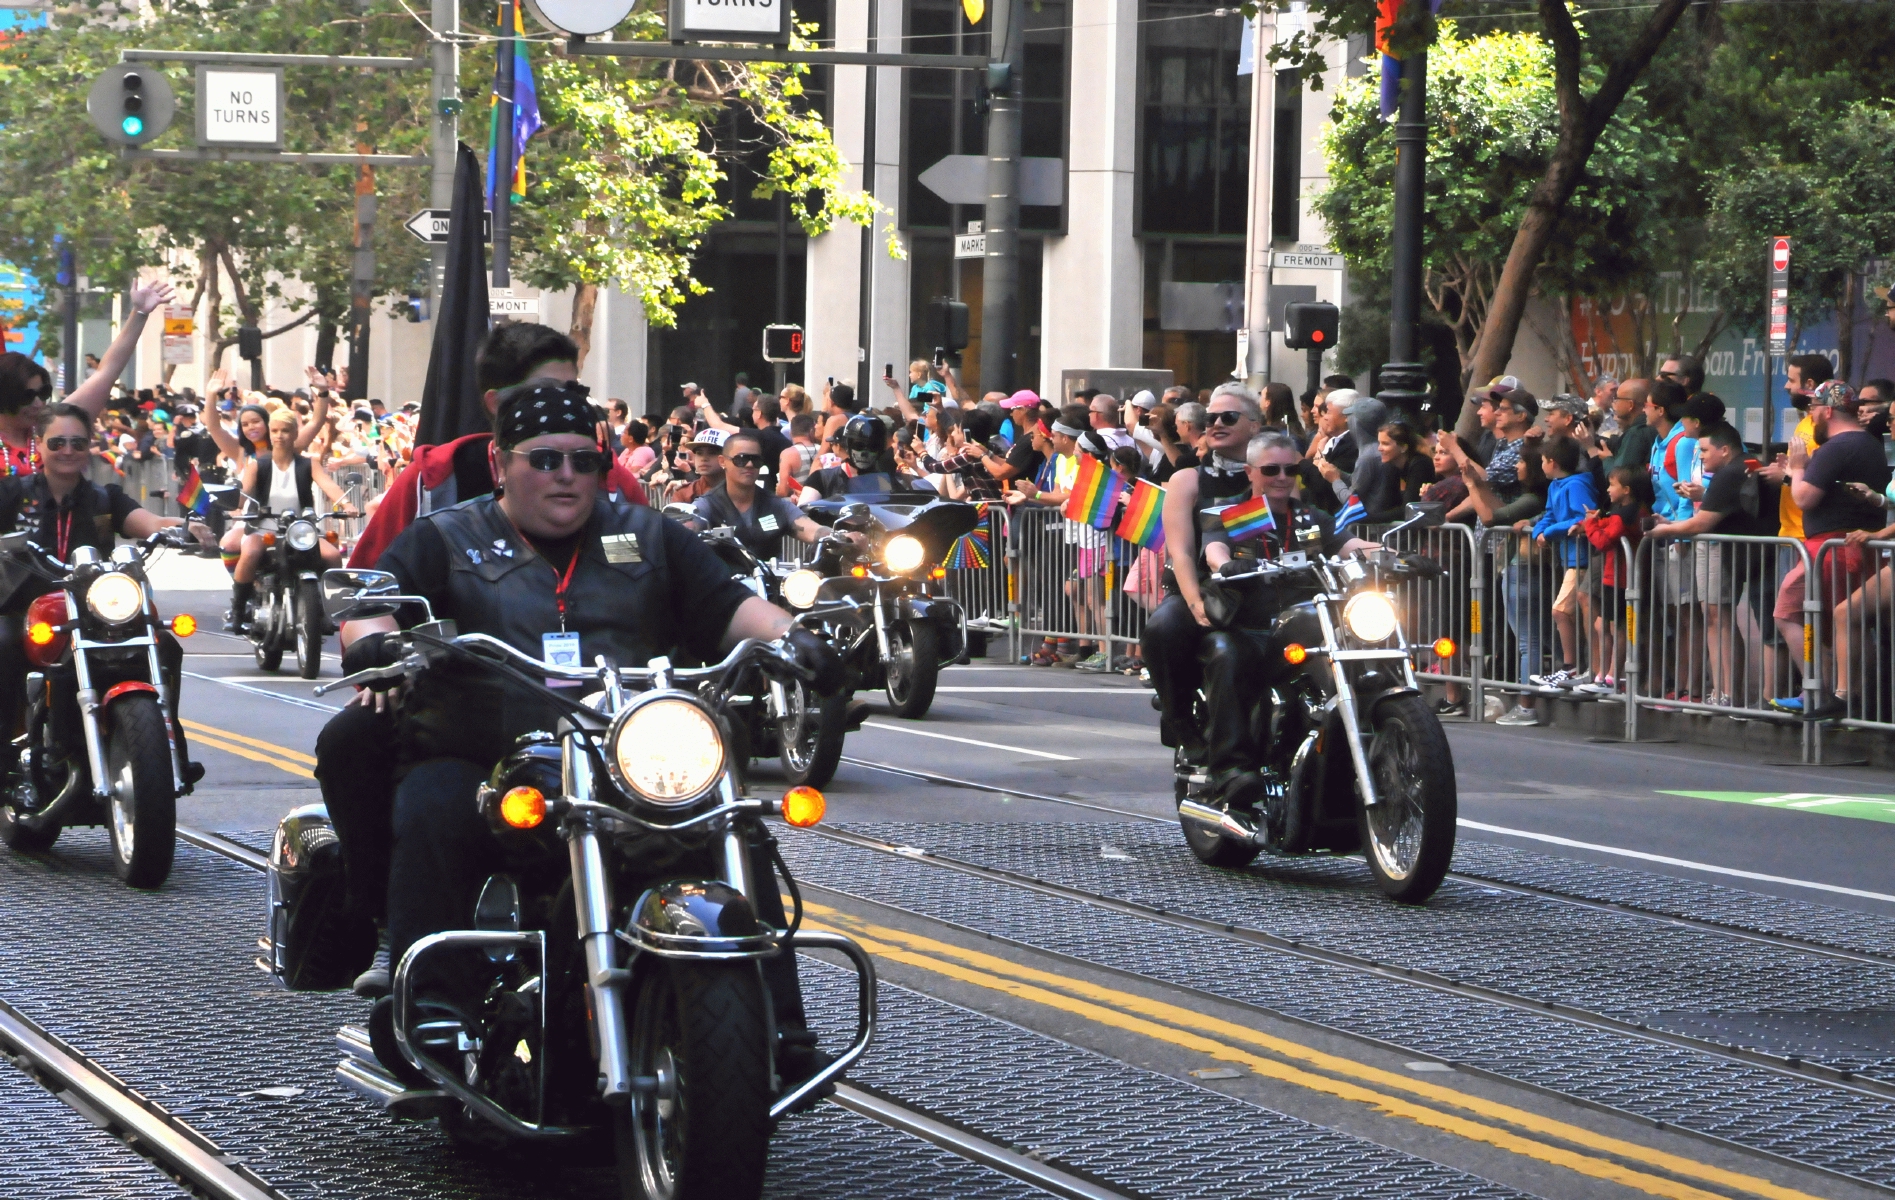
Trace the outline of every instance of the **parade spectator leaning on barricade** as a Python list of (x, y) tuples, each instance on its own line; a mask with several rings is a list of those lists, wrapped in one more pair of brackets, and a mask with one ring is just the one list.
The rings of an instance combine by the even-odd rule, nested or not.
[[(989, 470), (989, 461), (1006, 465), (986, 444), (993, 436), (997, 423), (990, 413), (979, 407), (962, 411), (958, 419), (947, 423), (949, 431), (942, 440), (943, 454), (939, 456), (921, 455), (917, 464), (923, 476), (935, 482), (936, 490), (946, 497), (974, 502), (990, 502), (1002, 499), (1002, 484)], [(955, 416), (953, 410), (947, 410), (945, 416)]]
[[(1859, 398), (1849, 384), (1833, 379), (1816, 388), (1810, 397), (1809, 416), (1818, 449), (1806, 458), (1793, 443), (1788, 459), (1789, 488), (1803, 515), (1803, 540), (1825, 602), (1820, 618), (1825, 625), (1823, 645), (1832, 645), (1831, 605), (1852, 595), (1867, 579), (1868, 556), (1863, 544), (1846, 541), (1849, 531), (1872, 531), (1882, 527), (1881, 509), (1860, 493), (1881, 494), (1892, 480), (1882, 443), (1857, 422)], [(1837, 679), (1828, 696), (1806, 707), (1801, 696), (1780, 698), (1772, 703), (1778, 710), (1813, 719), (1847, 716), (1850, 691), (1848, 679)], [(1784, 615), (1784, 595), (1779, 594), (1777, 616)], [(1824, 552), (1824, 542), (1840, 541)], [(1803, 596), (1795, 596), (1800, 610)], [(1848, 484), (1861, 484), (1860, 492)]]
[(1360, 454), (1359, 445), (1350, 427), (1350, 411), (1359, 397), (1353, 389), (1335, 389), (1322, 397), (1317, 416), (1317, 434), (1312, 438), (1306, 454), (1325, 482), (1339, 499), (1346, 499), (1353, 485), (1353, 476)]
[(1380, 524), (1400, 520), (1407, 504), (1422, 500), (1424, 489), (1436, 480), (1436, 472), (1428, 441), (1406, 419), (1395, 419), (1383, 424), (1377, 435), (1377, 448), (1383, 469), (1378, 475), (1375, 491), (1358, 497), (1367, 511), (1365, 521), (1369, 524)]
[[(1876, 615), (1876, 633), (1889, 629), (1888, 614), (1895, 599), (1895, 563), (1891, 563), (1888, 550), (1880, 550), (1868, 564), (1878, 560), (1883, 564), (1846, 598), (1833, 606), (1836, 692), (1844, 698), (1853, 694), (1852, 679), (1855, 670), (1852, 647), (1867, 660), (1869, 655), (1889, 656), (1888, 646), (1875, 644), (1877, 640), (1869, 633), (1868, 620), (1871, 613)], [(1895, 482), (1876, 495), (1863, 482), (1844, 485), (1858, 499), (1881, 510), (1885, 518), (1895, 507)], [(1852, 530), (1845, 535), (1845, 542), (1870, 554), (1869, 542), (1887, 542), (1895, 538), (1895, 522), (1876, 530)], [(1895, 395), (1895, 385), (1880, 394)], [(1867, 393), (1871, 385), (1865, 384), (1862, 393)]]
[[(1726, 707), (1748, 700), (1741, 694), (1742, 666), (1736, 641), (1757, 642), (1759, 633), (1748, 609), (1737, 608), (1746, 584), (1755, 586), (1748, 564), (1755, 560), (1749, 547), (1698, 540), (1692, 547), (1694, 590), (1703, 614), (1711, 681), (1705, 703)], [(1696, 538), (1700, 535), (1759, 536), (1762, 503), (1757, 481), (1748, 468), (1740, 435), (1730, 426), (1720, 421), (1699, 429), (1697, 458), (1708, 474), (1704, 485), (1679, 485), (1698, 497), (1697, 511), (1684, 520), (1665, 520), (1654, 525), (1648, 536), (1660, 539)], [(1689, 402), (1694, 405), (1707, 397), (1700, 395)], [(1734, 617), (1748, 628), (1738, 629)]]
[[(1690, 544), (1672, 541), (1654, 555), (1652, 584), (1666, 608), (1651, 638), (1652, 670), (1643, 675), (1654, 692), (1663, 686), (1665, 699), (1692, 701), (1698, 699), (1692, 688), (1701, 671), (1703, 644), (1695, 590), (1695, 564)], [(1687, 397), (1683, 385), (1663, 378), (1652, 389), (1647, 403), (1646, 418), (1656, 435), (1649, 463), (1654, 492), (1653, 513), (1659, 522), (1674, 523), (1686, 521), (1696, 512), (1690, 497), (1677, 489), (1680, 482), (1690, 480), (1696, 467), (1696, 442), (1687, 436), (1683, 424)]]
[[(1064, 504), (1077, 477), (1079, 462), (1079, 438), (1090, 431), (1087, 426), (1088, 410), (1086, 404), (1070, 404), (1061, 409), (1058, 419), (1048, 426), (1045, 434), (1049, 455), (1045, 478), (1050, 488), (1020, 481), (1015, 494), (1020, 500), (1009, 502), (1056, 508)], [(1048, 637), (1028, 659), (1033, 666), (1070, 666), (1079, 661), (1083, 647), (1071, 639)], [(1088, 540), (1084, 535), (1105, 533), (1069, 520), (1061, 520), (1061, 536), (1064, 544), (1073, 548), (1076, 559)], [(1065, 595), (1075, 600), (1074, 612), (1081, 621), (1086, 619), (1078, 566), (1061, 585)]]
[(657, 453), (650, 444), (650, 431), (645, 421), (638, 419), (627, 419), (620, 440), (623, 447), (619, 455), (620, 464), (633, 475), (642, 477), (657, 460)]
[(1647, 466), (1614, 466), (1608, 475), (1606, 491), (1607, 511), (1589, 510), (1582, 529), (1596, 552), (1592, 563), (1596, 574), (1598, 603), (1593, 625), (1596, 650), (1592, 681), (1574, 688), (1580, 695), (1615, 696), (1623, 691), (1626, 644), (1625, 595), (1653, 497)]
[(1430, 452), (1435, 478), (1423, 488), (1422, 499), (1443, 505), (1446, 522), (1466, 525), (1474, 519), (1474, 511), (1467, 485), (1456, 464), (1456, 459), (1446, 442), (1454, 440), (1464, 456), (1471, 456), (1471, 447), (1456, 434), (1444, 431), (1434, 435), (1430, 443)]
[[(1784, 451), (1770, 458), (1758, 474), (1765, 485), (1778, 489), (1778, 537), (1803, 539), (1803, 514), (1792, 494), (1788, 461), (1790, 448), (1799, 447), (1804, 457), (1815, 450), (1815, 435), (1808, 411), (1811, 392), (1831, 378), (1834, 370), (1828, 357), (1818, 354), (1803, 354), (1785, 359), (1785, 391), (1793, 410), (1801, 414), (1790, 435)], [(1769, 672), (1771, 683), (1787, 694), (1795, 688), (1802, 662), (1803, 614), (1799, 611), (1805, 570), (1801, 554), (1789, 545), (1779, 547), (1775, 577), (1777, 581), (1771, 626), (1775, 636), (1768, 640), (1772, 651)], [(1790, 617), (1777, 617), (1776, 612), (1787, 611), (1786, 599), (1795, 596), (1799, 610)]]
[(1582, 674), (1578, 667), (1581, 634), (1589, 625), (1589, 607), (1584, 604), (1582, 577), (1590, 562), (1591, 547), (1581, 528), (1587, 514), (1595, 511), (1600, 501), (1578, 441), (1570, 436), (1549, 433), (1541, 442), (1541, 467), (1548, 480), (1546, 507), (1531, 527), (1537, 552), (1551, 556), (1558, 580), (1551, 607), (1562, 664), (1549, 674), (1529, 674), (1529, 681), (1543, 688), (1569, 689), (1592, 682), (1591, 674)]

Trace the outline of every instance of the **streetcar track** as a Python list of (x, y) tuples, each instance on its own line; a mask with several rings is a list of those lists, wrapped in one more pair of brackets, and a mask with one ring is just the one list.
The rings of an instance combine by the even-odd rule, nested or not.
[(34, 1081), (134, 1151), (157, 1165), (166, 1175), (197, 1196), (213, 1200), (286, 1200), (286, 1197), (199, 1132), (125, 1084), (93, 1060), (50, 1033), (7, 1002), (0, 1000), (0, 1052)]
[[(853, 1112), (1067, 1200), (1137, 1200), (1135, 1194), (1108, 1188), (1077, 1174), (1046, 1163), (922, 1110), (899, 1102), (878, 1092), (845, 1082), (837, 1082), (834, 1102)], [(176, 830), (181, 840), (258, 872), (268, 870), (268, 857), (221, 834), (180, 825)], [(270, 1200), (283, 1200), (273, 1192), (264, 1194)]]
[[(1638, 918), (1685, 929), (1722, 935), (1763, 945), (1868, 965), (1895, 967), (1895, 956), (1754, 930), (1712, 920), (1655, 911), (1613, 901), (1598, 900), (1550, 889), (1451, 870), (1446, 877), (1473, 886), (1528, 896), (1615, 915)], [(1162, 825), (1175, 825), (1176, 818), (1164, 817), (1077, 798), (1028, 792), (999, 785), (987, 784), (896, 765), (845, 756), (840, 761), (856, 766), (903, 776), (934, 784), (1074, 807)]]

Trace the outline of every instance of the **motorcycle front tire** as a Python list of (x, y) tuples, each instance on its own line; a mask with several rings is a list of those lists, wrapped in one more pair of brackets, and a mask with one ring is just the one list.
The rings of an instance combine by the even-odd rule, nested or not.
[[(288, 600), (287, 594), (274, 598), (270, 608), (270, 626), (260, 631), (253, 630), (251, 635), (254, 641), (254, 654), (260, 669), (273, 672), (280, 669), (285, 651), (280, 635), (282, 623), (280, 606)], [(270, 580), (271, 588), (274, 591), (274, 580)]]
[(839, 763), (846, 733), (847, 708), (851, 697), (847, 691), (839, 691), (834, 695), (819, 698), (815, 720), (806, 724), (801, 744), (795, 748), (784, 742), (780, 748), (779, 760), (785, 780), (793, 786), (824, 787), (832, 780)]
[(893, 662), (885, 665), (885, 692), (895, 716), (918, 720), (926, 715), (934, 697), (940, 672), (940, 631), (933, 623), (923, 620), (911, 620), (892, 625), (889, 630), (891, 657), (899, 660), (905, 652), (909, 660), (897, 668)]
[(300, 677), (304, 679), (317, 679), (321, 669), (324, 632), (324, 612), (319, 585), (312, 580), (298, 584), (294, 610), (296, 648), (296, 658)]
[(1373, 733), (1366, 750), (1380, 804), (1372, 808), (1358, 804), (1358, 819), (1363, 851), (1380, 890), (1398, 903), (1421, 904), (1435, 893), (1449, 868), (1456, 836), (1458, 803), (1455, 770), (1451, 750), (1439, 720), (1417, 695), (1403, 695), (1383, 700), (1373, 711)]
[(767, 994), (754, 962), (660, 961), (640, 977), (629, 1019), (632, 1075), (660, 1080), (659, 1088), (614, 1111), (614, 1134), (622, 1200), (754, 1200), (761, 1195), (770, 1130), (771, 1056)]
[(161, 886), (169, 876), (175, 851), (176, 809), (170, 745), (163, 712), (155, 696), (139, 693), (117, 699), (108, 709), (105, 754), (108, 792), (107, 823), (114, 873), (131, 887), (150, 890)]

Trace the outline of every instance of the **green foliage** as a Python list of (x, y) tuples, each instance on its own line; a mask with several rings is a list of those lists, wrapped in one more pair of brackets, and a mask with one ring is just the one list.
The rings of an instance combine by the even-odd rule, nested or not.
[[(1470, 363), (1499, 274), (1526, 208), (1529, 193), (1545, 172), (1557, 139), (1559, 126), (1552, 51), (1532, 33), (1493, 33), (1468, 39), (1444, 20), (1428, 61), (1429, 136), (1424, 257), (1424, 296), (1441, 321), (1452, 327), (1464, 360)], [(1659, 125), (1634, 89), (1594, 149), (1584, 182), (1561, 212), (1559, 228), (1539, 269), (1538, 288), (1554, 294), (1600, 295), (1642, 278), (1654, 258), (1653, 241), (1663, 234), (1649, 181), (1663, 174), (1680, 150), (1683, 136)], [(1393, 127), (1379, 117), (1378, 80), (1372, 75), (1351, 80), (1338, 96), (1322, 144), (1330, 180), (1314, 201), (1335, 246), (1356, 269), (1385, 279), (1389, 272), (1395, 154)]]

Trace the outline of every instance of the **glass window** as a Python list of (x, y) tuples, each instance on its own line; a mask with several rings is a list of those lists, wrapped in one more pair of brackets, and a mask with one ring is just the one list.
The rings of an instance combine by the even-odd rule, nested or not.
[(1250, 77), (1235, 74), (1244, 22), (1238, 15), (1215, 16), (1215, 5), (1184, 0), (1145, 0), (1140, 28), (1140, 232), (1243, 235), (1247, 204)]

